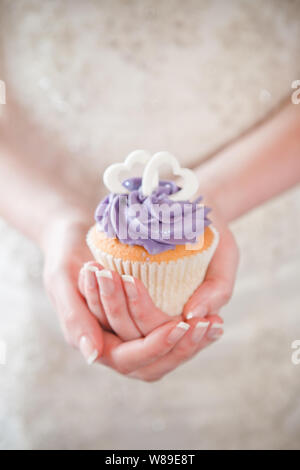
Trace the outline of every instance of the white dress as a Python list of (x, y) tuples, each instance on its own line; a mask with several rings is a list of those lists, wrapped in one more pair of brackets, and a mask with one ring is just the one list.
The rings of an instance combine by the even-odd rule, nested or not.
[[(49, 148), (38, 155), (45, 165), (57, 158), (56, 145), (63, 149), (68, 158), (58, 161), (60, 178), (69, 178), (83, 195), (102, 193), (101, 174), (109, 162), (122, 160), (134, 148), (146, 148), (152, 151), (167, 149), (177, 155), (182, 162), (192, 166), (240, 134), (263, 117), (291, 92), (291, 81), (300, 78), (299, 52), (300, 3), (296, 2), (211, 1), (173, 0), (167, 2), (137, 1), (81, 1), (3, 0), (0, 6), (3, 54), (0, 78), (5, 81), (17, 106), (49, 141)], [(64, 343), (54, 312), (44, 292), (41, 279), (42, 259), (36, 247), (4, 222), (0, 221), (0, 343), (7, 345), (6, 364), (0, 366), (0, 448), (44, 449), (161, 448), (298, 448), (300, 440), (300, 368), (291, 363), (291, 342), (300, 338), (299, 315), (299, 220), (300, 192), (298, 188), (244, 217), (233, 225), (243, 255), (234, 298), (224, 311), (226, 334), (221, 341), (158, 383), (147, 384), (129, 380), (103, 367), (87, 367), (79, 354)], [(16, 119), (16, 135), (20, 124)]]

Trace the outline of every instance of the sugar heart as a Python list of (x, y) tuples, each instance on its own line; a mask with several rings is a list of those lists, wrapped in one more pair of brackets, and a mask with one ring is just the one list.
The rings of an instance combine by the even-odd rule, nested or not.
[(183, 178), (182, 189), (168, 197), (174, 201), (188, 200), (198, 191), (198, 181), (196, 176), (192, 170), (185, 168), (181, 168), (179, 163), (174, 156), (167, 152), (157, 152), (147, 163), (143, 173), (142, 186), (142, 191), (145, 196), (149, 196), (159, 183), (159, 170), (162, 165), (166, 165), (170, 166), (175, 176), (179, 176)]
[(113, 193), (126, 194), (129, 192), (122, 184), (120, 180), (120, 176), (121, 172), (127, 171), (131, 171), (136, 164), (139, 163), (145, 165), (150, 160), (151, 156), (147, 151), (143, 150), (135, 150), (129, 154), (123, 163), (116, 163), (109, 166), (105, 171), (103, 175), (103, 181), (108, 190)]

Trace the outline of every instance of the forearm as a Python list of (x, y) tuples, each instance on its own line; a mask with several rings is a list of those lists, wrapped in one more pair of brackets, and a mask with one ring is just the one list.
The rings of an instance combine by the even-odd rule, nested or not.
[(267, 122), (243, 138), (234, 145), (202, 165), (197, 170), (200, 183), (200, 192), (204, 194), (208, 203), (212, 201), (226, 221), (231, 221), (296, 184), (300, 182), (300, 106), (288, 105), (279, 113)]
[(26, 157), (18, 155), (13, 149), (2, 142), (0, 145), (0, 168), (1, 182), (0, 215), (34, 241), (42, 248), (47, 237), (47, 233), (56, 221), (61, 218), (69, 221), (76, 220), (88, 221), (92, 215), (89, 210), (78, 196), (69, 188), (64, 183), (60, 178), (59, 174), (54, 175), (41, 166), (36, 166), (30, 165)]

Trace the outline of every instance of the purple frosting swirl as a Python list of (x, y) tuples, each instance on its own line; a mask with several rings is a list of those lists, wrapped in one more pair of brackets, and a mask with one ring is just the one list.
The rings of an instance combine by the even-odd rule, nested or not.
[(173, 201), (168, 197), (181, 189), (174, 182), (161, 180), (158, 187), (154, 190), (150, 196), (143, 196), (141, 189), (142, 178), (130, 178), (121, 183), (130, 192), (126, 194), (117, 194), (111, 193), (102, 200), (96, 210), (95, 217), (98, 229), (104, 232), (111, 238), (117, 237), (121, 243), (132, 245), (139, 245), (144, 247), (150, 255), (174, 249), (176, 245), (182, 245), (188, 243), (196, 243), (199, 237), (210, 223), (207, 215), (210, 209), (198, 203), (203, 199), (199, 197), (192, 202), (188, 201)]

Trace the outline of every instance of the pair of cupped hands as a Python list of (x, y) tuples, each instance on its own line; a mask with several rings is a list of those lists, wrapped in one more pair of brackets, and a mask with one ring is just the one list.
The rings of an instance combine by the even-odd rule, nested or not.
[(238, 262), (238, 251), (233, 235), (225, 223), (218, 223), (217, 228), (220, 234), (220, 242), (208, 269), (205, 279), (186, 304), (180, 316), (169, 316), (155, 306), (142, 282), (129, 276), (121, 276), (117, 273), (106, 269), (94, 261), (90, 261), (91, 255), (85, 242), (88, 225), (80, 217), (75, 220), (62, 217), (52, 228), (44, 247), (45, 256), (44, 280), (46, 289), (54, 304), (67, 342), (80, 350), (86, 360), (90, 364), (97, 362), (113, 369), (126, 376), (150, 382), (159, 379), (223, 336), (223, 321), (219, 315), (219, 311), (229, 300), (232, 294)]

